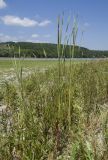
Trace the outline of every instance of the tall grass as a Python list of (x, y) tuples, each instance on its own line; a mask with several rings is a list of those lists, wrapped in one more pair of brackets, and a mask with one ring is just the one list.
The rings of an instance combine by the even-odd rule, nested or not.
[[(1, 141), (0, 146), (0, 156), (1, 160), (8, 160), (12, 159), (25, 160), (86, 160), (108, 160), (107, 151), (108, 143), (107, 139), (108, 133), (107, 127), (108, 123), (107, 103), (108, 97), (108, 61), (97, 61), (73, 62), (72, 59), (75, 53), (76, 40), (78, 28), (76, 18), (71, 27), (69, 17), (65, 31), (64, 44), (62, 38), (64, 36), (63, 29), (64, 19), (59, 17), (58, 20), (58, 44), (57, 48), (58, 56), (58, 66), (54, 67), (43, 72), (36, 72), (23, 79), (22, 71), (23, 71), (21, 64), (17, 65), (16, 61), (14, 61), (16, 75), (18, 82), (14, 84), (6, 82), (1, 92), (2, 94), (1, 101), (7, 106), (5, 111), (1, 113), (1, 132), (0, 137)], [(65, 49), (68, 43), (70, 46), (70, 60), (66, 64), (65, 55)], [(71, 28), (71, 34), (68, 36), (70, 30), (69, 27)], [(20, 47), (19, 49), (19, 55), (20, 53)]]

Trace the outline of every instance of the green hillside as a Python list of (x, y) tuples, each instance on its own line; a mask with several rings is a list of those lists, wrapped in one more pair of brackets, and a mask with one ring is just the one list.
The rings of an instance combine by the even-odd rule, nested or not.
[[(57, 52), (57, 46), (56, 44), (44, 43), (39, 43), (23, 42), (16, 42), (18, 43), (12, 42), (7, 42), (5, 43), (0, 43), (0, 57), (13, 57), (15, 55), (17, 58), (19, 55), (19, 45), (20, 47), (21, 55), (19, 56), (26, 57), (30, 57), (45, 58), (43, 57), (50, 58), (56, 58), (58, 57)], [(74, 57), (77, 58), (101, 58), (108, 57), (108, 51), (104, 51), (90, 50), (89, 49), (77, 46), (75, 48), (75, 53)], [(68, 58), (70, 57), (69, 52), (69, 46), (67, 46), (64, 52), (63, 58), (64, 57)]]

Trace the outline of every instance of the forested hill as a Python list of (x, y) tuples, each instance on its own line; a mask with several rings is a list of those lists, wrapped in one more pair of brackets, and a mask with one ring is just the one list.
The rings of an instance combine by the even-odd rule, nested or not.
[[(4, 43), (0, 43), (0, 57), (13, 57), (15, 55), (17, 58), (19, 55), (19, 45), (20, 47), (20, 52), (21, 52), (20, 56), (23, 57), (30, 57), (45, 58), (43, 57), (50, 58), (56, 58), (58, 57), (57, 50), (57, 45), (55, 44), (43, 43), (39, 43), (23, 42), (16, 42), (18, 43), (12, 42), (8, 42)], [(101, 58), (108, 57), (108, 51), (91, 50), (81, 47), (77, 46), (76, 45), (75, 50), (74, 58)], [(68, 58), (70, 57), (69, 52), (69, 47), (68, 45), (64, 51), (64, 55), (67, 59)]]

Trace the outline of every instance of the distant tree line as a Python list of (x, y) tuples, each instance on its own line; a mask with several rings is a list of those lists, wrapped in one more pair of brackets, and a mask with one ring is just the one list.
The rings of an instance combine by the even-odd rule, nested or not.
[[(0, 43), (0, 57), (20, 57), (18, 56), (25, 57), (30, 57), (45, 58), (56, 58), (58, 57), (57, 50), (57, 44), (41, 43), (22, 42), (16, 42), (18, 43), (12, 42), (7, 42), (5, 43)], [(74, 58), (103, 58), (108, 57), (108, 51), (91, 50), (88, 49), (83, 47), (76, 46), (75, 49)], [(69, 58), (70, 56), (69, 51), (70, 47), (68, 44), (65, 48), (64, 52), (62, 56), (63, 57)], [(61, 51), (62, 49), (63, 45), (62, 47), (61, 45)], [(20, 50), (20, 54), (19, 56), (19, 52)]]

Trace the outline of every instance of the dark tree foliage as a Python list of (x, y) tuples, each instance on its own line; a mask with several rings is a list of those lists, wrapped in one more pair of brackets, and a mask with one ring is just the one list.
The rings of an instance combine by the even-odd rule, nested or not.
[[(0, 57), (15, 57), (13, 56), (19, 57), (19, 45), (20, 47), (20, 52), (21, 50), (20, 56), (23, 57), (30, 57), (45, 58), (56, 58), (58, 57), (57, 50), (57, 44), (41, 43), (22, 42), (16, 42), (18, 43), (12, 42), (6, 42), (4, 43), (0, 43)], [(91, 50), (88, 49), (83, 47), (76, 46), (75, 49), (74, 59), (75, 58), (103, 58), (108, 57), (108, 51)], [(70, 57), (69, 53), (69, 49), (70, 47), (71, 46), (67, 45), (64, 51), (64, 55), (61, 54), (61, 57), (65, 57), (68, 58)], [(64, 46), (61, 46), (61, 50), (62, 48)]]

